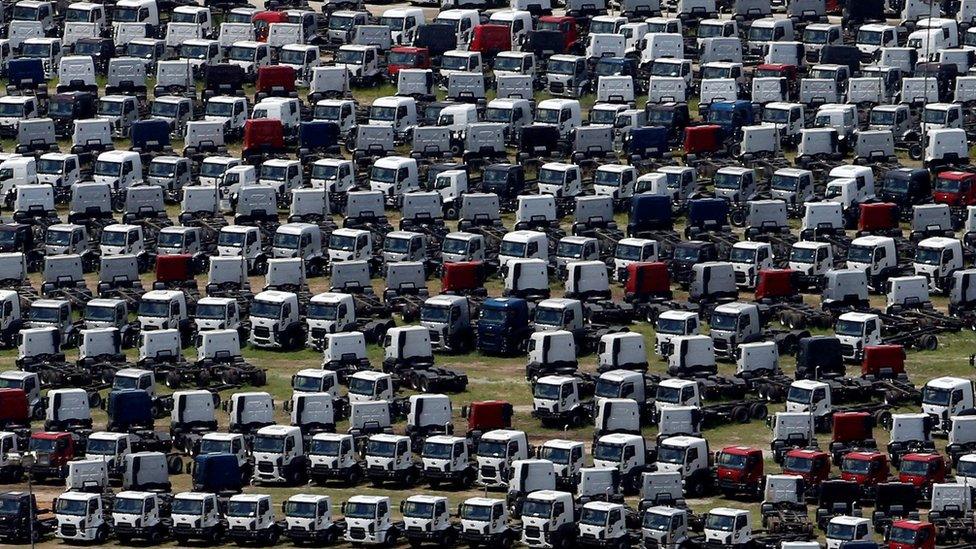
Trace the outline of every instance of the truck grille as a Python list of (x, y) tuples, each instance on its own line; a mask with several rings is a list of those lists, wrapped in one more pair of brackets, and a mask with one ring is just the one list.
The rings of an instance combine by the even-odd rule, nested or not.
[(266, 327), (255, 327), (253, 330), (254, 335), (258, 337), (270, 337), (270, 329)]
[(553, 93), (563, 93), (565, 90), (565, 85), (560, 82), (552, 82), (549, 84), (550, 92)]
[(310, 331), (311, 339), (322, 339), (326, 336), (327, 332), (324, 328), (312, 328)]
[(537, 539), (541, 537), (541, 533), (539, 528), (535, 526), (530, 526), (525, 528), (525, 533), (526, 537), (530, 538)]
[(496, 474), (496, 468), (492, 466), (482, 466), (481, 469), (481, 475), (484, 477), (494, 477)]
[(349, 529), (349, 535), (352, 539), (357, 540), (366, 539), (366, 532), (364, 528), (358, 527), (354, 527)]
[(746, 279), (746, 275), (744, 272), (738, 271), (739, 272), (735, 272), (735, 281), (738, 283), (745, 283)]
[(70, 524), (66, 524), (61, 526), (60, 531), (63, 536), (72, 537), (77, 535), (77, 529), (76, 525)]
[(854, 354), (854, 346), (849, 344), (841, 344), (841, 348), (843, 356), (853, 356)]
[(265, 473), (270, 473), (274, 471), (274, 465), (270, 462), (263, 461), (258, 463), (257, 467), (260, 472)]
[(723, 339), (713, 339), (713, 346), (715, 350), (724, 350), (728, 348), (728, 342)]

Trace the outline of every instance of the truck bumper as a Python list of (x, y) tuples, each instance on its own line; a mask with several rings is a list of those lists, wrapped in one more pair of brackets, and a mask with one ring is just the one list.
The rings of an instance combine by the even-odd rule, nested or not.
[(321, 530), (310, 530), (303, 528), (293, 527), (284, 530), (283, 535), (292, 540), (299, 542), (321, 542), (330, 538), (333, 533), (331, 529)]
[(155, 529), (154, 527), (136, 527), (128, 525), (121, 525), (117, 524), (114, 528), (114, 531), (117, 535), (140, 538), (148, 537)]
[(744, 483), (732, 481), (724, 479), (720, 479), (718, 482), (718, 486), (720, 490), (735, 491), (745, 491), (749, 489), (750, 485)]
[(370, 467), (366, 471), (366, 476), (371, 479), (390, 480), (402, 480), (402, 475), (408, 471), (404, 470), (397, 470), (379, 469)]
[(235, 540), (255, 540), (264, 539), (268, 534), (268, 530), (251, 530), (241, 526), (229, 528), (227, 534), (228, 538)]
[(338, 469), (329, 467), (322, 465), (314, 465), (310, 470), (310, 475), (315, 478), (332, 479), (344, 479), (348, 477), (348, 471), (343, 469)]
[(428, 479), (445, 480), (452, 481), (457, 480), (463, 477), (465, 472), (463, 471), (445, 471), (437, 469), (424, 469), (422, 472), (422, 476)]
[(209, 539), (213, 534), (213, 529), (209, 528), (204, 528), (192, 527), (185, 525), (177, 525), (172, 528), (172, 532), (174, 536), (190, 538), (191, 539)]

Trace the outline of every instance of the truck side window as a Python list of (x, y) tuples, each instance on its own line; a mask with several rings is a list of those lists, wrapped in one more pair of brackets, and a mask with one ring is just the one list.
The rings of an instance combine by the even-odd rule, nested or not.
[(620, 397), (625, 398), (629, 397), (634, 394), (634, 383), (626, 383), (622, 385), (621, 390)]
[(963, 398), (962, 391), (956, 390), (952, 392), (952, 404), (954, 405), (962, 401)]
[(173, 316), (178, 316), (179, 314), (180, 308), (178, 303), (174, 301), (171, 305), (170, 310), (170, 314)]
[(435, 512), (435, 516), (441, 516), (447, 513), (446, 506), (446, 501), (440, 501), (436, 503)]
[(262, 499), (259, 504), (259, 515), (263, 515), (270, 510), (270, 501), (267, 499)]
[(459, 443), (454, 445), (453, 457), (457, 458), (462, 456), (464, 452), (464, 445), (463, 443)]
[(824, 388), (819, 388), (814, 391), (813, 398), (814, 403), (822, 401), (826, 398), (826, 392)]
[(553, 516), (556, 517), (562, 516), (565, 511), (565, 506), (564, 502), (556, 502), (553, 506)]
[(697, 447), (692, 447), (688, 449), (686, 457), (686, 463), (692, 463), (696, 461), (699, 457), (699, 452)]
[(570, 397), (573, 392), (573, 389), (572, 384), (566, 383), (568, 384), (564, 384), (561, 388), (561, 397), (564, 398)]
[(156, 507), (155, 499), (151, 498), (150, 498), (146, 500), (145, 513), (149, 513), (155, 509)]
[(503, 515), (503, 504), (498, 504), (493, 507), (492, 518), (494, 520), (499, 520)]
[(628, 460), (632, 458), (636, 455), (636, 450), (634, 446), (627, 445), (624, 449), (623, 456), (623, 460)]
[(515, 456), (518, 452), (519, 446), (517, 442), (513, 441), (509, 443), (508, 448), (508, 455), (511, 456)]
[(538, 243), (533, 241), (528, 244), (527, 249), (528, 256), (532, 256), (537, 253), (539, 248)]
[(736, 522), (736, 527), (735, 525), (736, 530), (739, 530), (746, 527), (747, 525), (747, 517), (744, 515), (742, 515), (737, 517)]

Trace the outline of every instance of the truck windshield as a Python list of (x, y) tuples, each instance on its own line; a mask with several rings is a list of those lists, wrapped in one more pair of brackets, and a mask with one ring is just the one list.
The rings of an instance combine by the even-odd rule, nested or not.
[(340, 442), (337, 440), (323, 440), (313, 439), (310, 448), (310, 453), (316, 455), (336, 456), (339, 455)]
[(941, 264), (942, 250), (937, 248), (923, 247), (918, 247), (916, 251), (915, 262), (931, 265), (937, 265)]
[(803, 34), (802, 41), (811, 44), (827, 44), (829, 33), (827, 30), (815, 29), (806, 29)]
[(371, 503), (351, 502), (351, 501), (346, 504), (344, 512), (345, 518), (360, 518), (362, 519), (375, 517), (375, 505)]
[[(208, 101), (206, 107), (206, 115), (218, 117), (228, 117), (232, 116), (234, 108), (234, 103), (218, 101)], [(220, 171), (217, 175), (224, 172)]]
[(397, 107), (371, 106), (369, 118), (372, 120), (387, 121), (394, 121), (396, 118)]
[(599, 20), (591, 22), (589, 32), (591, 34), (614, 34), (618, 33), (617, 25), (617, 21), (602, 21)]
[(957, 179), (951, 179), (940, 177), (936, 179), (936, 190), (941, 192), (958, 193), (961, 185), (961, 181)]
[(388, 168), (373, 166), (370, 175), (370, 180), (373, 181), (385, 183), (394, 183), (396, 180), (397, 170), (394, 168)]
[(300, 239), (300, 235), (277, 232), (275, 233), (273, 246), (277, 248), (298, 249)]
[(512, 72), (520, 71), (522, 67), (522, 60), (520, 57), (502, 56), (498, 56), (495, 58), (494, 67), (495, 71), (514, 71)]
[(543, 307), (537, 307), (535, 314), (535, 323), (545, 325), (562, 325), (563, 311), (557, 308)]
[(737, 247), (733, 246), (730, 253), (730, 262), (735, 263), (740, 263), (753, 264), (757, 250), (744, 247)]
[(28, 314), (28, 319), (32, 321), (43, 322), (55, 322), (59, 321), (60, 311), (57, 307), (40, 307), (34, 306), (29, 309)]
[(811, 458), (800, 456), (788, 456), (785, 459), (783, 467), (784, 472), (788, 471), (797, 472), (808, 472), (812, 470), (813, 466), (813, 461)]
[(949, 405), (952, 392), (951, 389), (928, 386), (926, 386), (923, 391), (923, 403), (926, 404), (941, 406), (945, 406)]
[(734, 330), (739, 316), (738, 314), (730, 313), (713, 313), (710, 320), (710, 327), (714, 330)]
[(555, 464), (568, 464), (570, 460), (570, 450), (565, 448), (557, 448), (549, 446), (542, 446), (540, 453), (540, 459), (548, 460)]
[(556, 254), (558, 257), (569, 258), (581, 258), (583, 253), (583, 244), (579, 243), (567, 242), (560, 241), (558, 245)]
[(309, 319), (323, 320), (336, 320), (338, 317), (338, 307), (336, 304), (322, 303), (313, 303), (309, 303), (308, 316)]
[(101, 242), (103, 245), (118, 246), (124, 246), (126, 243), (128, 232), (126, 231), (114, 231), (104, 230), (101, 237)]
[(524, 502), (522, 513), (524, 516), (538, 518), (548, 518), (551, 514), (551, 502), (532, 500), (531, 499)]
[[(545, 108), (536, 110), (535, 121), (544, 124), (555, 124), (559, 123), (560, 109), (556, 108)], [(541, 171), (540, 173), (540, 183), (541, 181)], [(561, 176), (561, 172), (558, 172)]]
[(32, 58), (48, 58), (51, 54), (51, 45), (47, 43), (25, 43), (22, 44), (22, 56)]
[(135, 377), (117, 375), (114, 377), (113, 386), (113, 390), (132, 389), (138, 389), (138, 385), (139, 379)]
[(546, 72), (550, 74), (569, 75), (574, 75), (576, 72), (576, 60), (554, 60), (550, 59), (546, 68)]
[(139, 316), (161, 317), (165, 317), (169, 316), (170, 304), (166, 301), (156, 301), (143, 299), (139, 302), (138, 313)]
[(397, 443), (395, 442), (379, 440), (369, 440), (367, 444), (367, 454), (372, 455), (386, 457), (394, 457), (396, 454)]
[(352, 251), (355, 249), (356, 237), (347, 235), (339, 235), (334, 233), (330, 236), (329, 243), (329, 249), (343, 251)]
[(250, 311), (250, 315), (255, 317), (276, 319), (280, 316), (281, 307), (281, 303), (273, 303), (255, 300), (252, 304)]
[(178, 112), (179, 102), (165, 102), (157, 100), (153, 102), (151, 113), (152, 115), (162, 117), (175, 117)]
[(222, 231), (219, 233), (218, 244), (221, 246), (239, 247), (243, 245), (245, 238), (245, 234), (241, 232)]
[(617, 398), (620, 394), (620, 382), (613, 380), (609, 380), (601, 378), (597, 380), (595, 387), (595, 396), (605, 398)]
[(234, 517), (252, 517), (256, 516), (257, 508), (257, 502), (245, 501), (235, 501), (231, 500), (228, 504), (226, 515)]
[(791, 250), (790, 261), (798, 263), (813, 263), (816, 256), (817, 250), (813, 248), (793, 247)]
[(64, 162), (61, 160), (55, 160), (42, 158), (37, 161), (36, 168), (37, 173), (42, 174), (46, 174), (57, 175), (63, 173)]
[(384, 241), (384, 251), (396, 253), (405, 253), (409, 251), (410, 247), (410, 238), (386, 238)]
[(717, 457), (718, 457), (717, 462), (720, 467), (740, 470), (745, 468), (747, 457), (742, 455), (734, 454), (726, 452), (720, 452)]
[(957, 465), (956, 476), (959, 477), (976, 477), (976, 461), (970, 460), (960, 460)]
[[(594, 109), (590, 111), (590, 122), (594, 124), (601, 124), (610, 125), (614, 123), (616, 115), (616, 110), (600, 109)], [(598, 172), (597, 175), (599, 177), (602, 172)], [(611, 184), (615, 184), (615, 182)]]
[(809, 404), (811, 401), (813, 392), (811, 389), (795, 386), (791, 386), (788, 395), (787, 400), (790, 402), (802, 404)]
[(917, 533), (921, 530), (914, 530), (909, 528), (898, 526), (893, 526), (890, 530), (888, 538), (891, 543), (896, 544), (903, 544), (912, 547), (916, 546)]
[(685, 328), (686, 324), (684, 320), (658, 317), (656, 324), (656, 333), (672, 334), (676, 334), (680, 335), (685, 333)]
[(341, 65), (359, 65), (363, 64), (364, 51), (352, 50), (344, 50), (340, 49), (337, 54), (335, 63)]
[(395, 66), (412, 66), (419, 63), (419, 56), (416, 52), (396, 51), (389, 54), (388, 64)]
[(774, 174), (772, 178), (771, 185), (772, 189), (787, 191), (794, 191), (797, 187), (798, 178), (782, 175)]
[(57, 446), (57, 442), (55, 439), (47, 438), (31, 438), (29, 442), (29, 450), (37, 452), (48, 453), (53, 452)]
[(911, 475), (923, 475), (928, 473), (932, 462), (919, 460), (909, 460), (907, 459), (902, 461), (898, 472)]
[(94, 174), (98, 176), (106, 176), (117, 177), (122, 174), (122, 162), (116, 162), (99, 160), (95, 162), (94, 170)]
[(217, 440), (205, 438), (201, 440), (200, 449), (200, 454), (231, 453), (231, 441), (227, 440)]
[(120, 101), (101, 100), (98, 105), (97, 113), (98, 115), (119, 116), (122, 114), (124, 103)]
[(402, 513), (404, 517), (421, 518), (429, 518), (434, 516), (434, 504), (432, 503), (420, 502), (407, 500), (405, 501)]
[(538, 399), (555, 400), (559, 400), (561, 385), (555, 384), (536, 383), (533, 389), (533, 396)]
[(92, 306), (90, 303), (86, 308), (84, 318), (85, 321), (100, 322), (113, 322), (115, 319), (115, 308), (112, 306)]
[(283, 452), (286, 438), (278, 436), (258, 435), (253, 439), (253, 451), (256, 452), (279, 453)]
[(642, 247), (637, 245), (624, 244), (618, 244), (615, 251), (615, 257), (618, 259), (636, 261), (641, 260), (641, 255)]
[(149, 168), (149, 175), (159, 177), (172, 177), (175, 173), (176, 163), (156, 162), (151, 162)]
[[(185, 59), (207, 60), (210, 50), (209, 45), (199, 44), (185, 44), (180, 47), (180, 56)], [(286, 52), (282, 51), (283, 56)]]
[(648, 121), (648, 126), (670, 126), (674, 118), (674, 111), (669, 109), (652, 109), (647, 111)]
[(598, 185), (619, 187), (622, 173), (613, 172), (606, 170), (597, 170), (595, 174), (594, 183)]
[(461, 518), (466, 520), (483, 522), (491, 520), (492, 508), (489, 506), (464, 504), (461, 508)]
[(112, 18), (114, 22), (136, 22), (140, 21), (139, 14), (139, 8), (135, 6), (118, 6), (113, 9), (112, 14)]
[(723, 37), (724, 24), (706, 24), (702, 25), (700, 24), (697, 30), (697, 38)]
[(611, 444), (598, 441), (593, 448), (593, 458), (596, 460), (612, 462), (618, 462), (621, 460), (623, 453), (623, 445), (617, 444)]
[(141, 514), (143, 507), (143, 500), (135, 498), (115, 498), (113, 511), (117, 513), (126, 514)]
[(660, 462), (680, 465), (684, 463), (685, 455), (685, 448), (666, 446), (661, 446), (658, 451), (657, 461)]
[(355, 23), (355, 18), (353, 17), (338, 15), (333, 15), (329, 17), (328, 28), (330, 30), (347, 30), (352, 29)]
[(649, 512), (645, 512), (642, 525), (642, 528), (657, 531), (666, 531), (670, 529), (671, 521), (671, 517), (667, 515)]
[(21, 506), (19, 497), (4, 497), (0, 499), (0, 515), (7, 516), (16, 515), (20, 513)]
[(812, 69), (809, 74), (809, 78), (813, 79), (832, 80), (837, 76), (835, 69), (828, 69), (820, 68), (818, 69)]
[(870, 470), (872, 461), (864, 459), (845, 458), (842, 462), (841, 472), (856, 474), (867, 474)]
[(946, 120), (946, 115), (947, 111), (939, 109), (934, 109), (928, 108), (923, 111), (923, 122), (930, 124), (944, 124)]
[(874, 254), (874, 246), (857, 245), (849, 247), (848, 254), (848, 262), (870, 263)]
[(286, 501), (284, 511), (286, 516), (290, 517), (307, 518), (315, 518), (317, 506), (316, 503), (308, 502)]
[[(230, 60), (249, 62), (254, 60), (255, 49), (246, 47), (236, 46), (231, 48), (228, 55)], [(341, 58), (342, 51), (338, 57)]]
[(452, 454), (453, 444), (448, 443), (430, 442), (425, 442), (422, 451), (422, 457), (434, 459), (450, 459)]
[(86, 449), (86, 454), (101, 455), (113, 455), (116, 453), (117, 443), (115, 440), (91, 437), (89, 440)]
[(526, 250), (526, 242), (518, 242), (510, 240), (503, 240), (500, 247), (499, 255), (515, 257), (524, 257)]
[(749, 28), (748, 39), (751, 41), (769, 41), (773, 40), (774, 34), (774, 29), (771, 27), (763, 27), (758, 25), (754, 25)]
[(507, 108), (492, 107), (487, 109), (486, 114), (486, 119), (488, 122), (503, 123), (510, 122), (512, 110)]
[(320, 378), (312, 376), (296, 375), (292, 383), (293, 389), (297, 391), (314, 392), (321, 390), (322, 386), (322, 383)]
[(832, 520), (828, 525), (826, 537), (830, 539), (849, 540), (853, 540), (855, 532), (855, 525), (849, 524), (840, 524)]
[(478, 443), (477, 450), (477, 455), (481, 457), (504, 458), (507, 454), (507, 441), (487, 441), (483, 439)]
[(282, 49), (279, 55), (279, 63), (293, 65), (304, 66), (306, 54), (304, 50), (296, 50)]
[(0, 103), (0, 116), (7, 117), (22, 117), (24, 110), (23, 104), (17, 103)]
[(479, 319), (490, 323), (502, 323), (507, 319), (508, 313), (505, 309), (499, 308), (482, 308)]
[(56, 512), (57, 514), (77, 516), (85, 516), (87, 511), (87, 502), (84, 500), (76, 500), (62, 497), (57, 499), (57, 505)]
[[(681, 70), (681, 63), (659, 62), (654, 62), (651, 67), (651, 76), (674, 77), (680, 76)], [(714, 69), (706, 67), (703, 72), (703, 78), (710, 78), (705, 74), (709, 71)]]
[(740, 175), (727, 173), (716, 173), (713, 179), (715, 187), (723, 189), (736, 190), (740, 188), (742, 179)]
[(53, 231), (49, 229), (44, 237), (44, 243), (53, 245), (54, 246), (66, 246), (71, 243), (71, 231)]
[(870, 113), (869, 121), (869, 125), (876, 126), (889, 126), (893, 124), (895, 119), (895, 111), (886, 110), (872, 109)]
[(732, 531), (735, 523), (735, 518), (736, 517), (711, 513), (707, 515), (705, 529), (709, 530)]
[(394, 17), (386, 16), (386, 17), (380, 17), (379, 24), (388, 27), (394, 31), (401, 31), (404, 27), (405, 18), (401, 17)]
[(338, 172), (338, 166), (334, 165), (320, 164), (314, 164), (312, 168), (311, 177), (313, 179), (320, 179), (325, 180), (336, 179)]
[(659, 385), (656, 390), (656, 400), (659, 402), (671, 404), (681, 404), (681, 388)]
[(859, 45), (867, 45), (876, 46), (881, 45), (883, 33), (881, 31), (860, 29), (856, 37), (856, 43)]
[(278, 181), (285, 181), (287, 176), (288, 168), (287, 166), (269, 166), (268, 164), (264, 164), (261, 168), (260, 179)]
[(581, 523), (589, 525), (600, 526), (607, 524), (608, 511), (595, 509), (584, 507), (582, 511), (581, 519)]
[(836, 324), (834, 330), (836, 335), (851, 336), (862, 336), (863, 326), (862, 322), (858, 321), (839, 319)]
[(348, 391), (351, 394), (364, 395), (371, 396), (374, 391), (374, 383), (372, 380), (354, 377), (349, 378)]
[(54, 116), (71, 116), (74, 111), (74, 101), (72, 98), (62, 97), (54, 97), (49, 103), (49, 107), (48, 114)]
[(450, 55), (444, 55), (442, 58), (442, 63), (441, 70), (468, 71), (469, 59), (467, 55), (462, 56)]
[(789, 110), (785, 109), (778, 109), (768, 108), (763, 111), (762, 121), (766, 122), (784, 124), (789, 122)]
[(157, 241), (157, 246), (174, 248), (172, 247), (181, 247), (183, 242), (183, 234), (179, 232), (166, 231), (162, 231), (158, 234)]
[(421, 310), (421, 321), (440, 323), (445, 323), (449, 321), (450, 317), (450, 307), (442, 306), (424, 305)]

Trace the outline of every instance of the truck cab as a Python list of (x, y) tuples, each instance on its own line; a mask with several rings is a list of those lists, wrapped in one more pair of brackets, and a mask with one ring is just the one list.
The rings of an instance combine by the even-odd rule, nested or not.
[(511, 469), (513, 463), (517, 460), (528, 459), (529, 455), (528, 440), (524, 432), (505, 429), (498, 429), (485, 433), (479, 441), (476, 453), (476, 459), (478, 466), (478, 478), (476, 483), (484, 487), (506, 488), (513, 473)]
[(574, 545), (578, 532), (575, 503), (571, 493), (548, 490), (539, 490), (529, 494), (523, 503), (522, 512), (523, 529), (521, 542), (530, 547), (565, 546)]
[(401, 530), (392, 520), (390, 497), (383, 496), (355, 495), (342, 504), (342, 510), (346, 523), (344, 538), (346, 542), (358, 544), (381, 545), (391, 546), (395, 544)]

